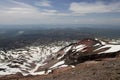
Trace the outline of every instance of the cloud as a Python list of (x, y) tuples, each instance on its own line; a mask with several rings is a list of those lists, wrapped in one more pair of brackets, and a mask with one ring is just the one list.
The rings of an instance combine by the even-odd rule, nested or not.
[(0, 24), (34, 24), (43, 23), (47, 23), (48, 20), (50, 20), (50, 18), (55, 19), (50, 16), (52, 15), (56, 15), (57, 10), (51, 9), (38, 9), (38, 8), (28, 4), (21, 2), (20, 2), (13, 0), (5, 0), (5, 2), (3, 1), (4, 4), (1, 4), (0, 2), (0, 6), (3, 6), (1, 7), (0, 8)]
[(58, 11), (56, 10), (50, 10), (44, 9), (45, 12), (52, 13), (56, 13)]
[[(70, 8), (66, 9), (65, 11), (61, 11), (58, 9), (56, 9), (53, 7), (48, 6), (43, 8), (44, 7), (35, 6), (33, 2), (33, 4), (27, 4), (27, 3), (14, 0), (2, 0), (4, 1), (0, 2), (0, 24), (61, 24), (59, 23), (64, 24), (81, 24), (79, 23), (83, 24), (96, 23), (96, 24), (101, 23), (106, 23), (113, 24), (111, 23), (119, 24), (120, 20), (119, 16), (118, 19), (114, 18), (114, 17), (110, 19), (108, 16), (107, 19), (97, 16), (99, 17), (94, 16), (90, 16), (83, 13), (98, 13), (113, 12), (118, 12), (120, 11), (118, 7), (119, 5), (119, 3), (114, 3), (106, 4), (102, 2), (90, 3), (89, 4), (84, 2), (80, 3), (74, 3), (76, 2), (71, 3)], [(100, 6), (100, 5), (104, 7), (102, 9)], [(100, 8), (100, 9), (97, 7), (98, 5)], [(50, 5), (53, 6), (55, 5)], [(47, 8), (49, 7), (50, 7), (51, 8)], [(81, 7), (82, 5), (82, 9)], [(72, 11), (69, 11), (70, 10)], [(103, 11), (104, 9), (104, 12)], [(106, 11), (107, 10), (109, 11)]]
[(8, 4), (2, 4), (1, 2), (0, 6), (2, 6), (0, 9), (0, 13), (3, 14), (8, 14), (9, 15), (14, 13), (15, 14), (20, 14), (23, 13), (21, 14), (26, 13), (31, 13), (39, 11), (37, 10), (38, 9), (32, 6), (21, 2), (18, 2), (14, 0), (9, 1), (11, 0), (6, 0), (7, 2), (6, 3)]
[(69, 10), (75, 13), (102, 13), (115, 12), (120, 12), (120, 2), (109, 3), (107, 4), (103, 2), (96, 2), (92, 3), (82, 2), (79, 3), (73, 2), (70, 4), (70, 6)]
[(57, 10), (53, 9), (50, 9), (40, 8), (27, 4), (22, 2), (18, 2), (14, 0), (9, 1), (9, 0), (8, 1), (8, 3), (11, 5), (5, 5), (7, 4), (4, 5), (0, 4), (1, 7), (2, 5), (2, 9), (0, 6), (0, 15), (1, 13), (0, 17), (2, 15), (6, 15), (4, 14), (13, 16), (18, 15), (22, 15), (23, 17), (23, 15), (27, 16), (30, 15), (30, 16), (34, 15), (35, 16), (36, 15), (38, 17), (49, 15), (55, 15), (59, 14), (59, 15), (63, 13), (59, 13)]
[(45, 7), (52, 7), (51, 3), (53, 2), (46, 0), (42, 0), (40, 1), (35, 3), (35, 5)]

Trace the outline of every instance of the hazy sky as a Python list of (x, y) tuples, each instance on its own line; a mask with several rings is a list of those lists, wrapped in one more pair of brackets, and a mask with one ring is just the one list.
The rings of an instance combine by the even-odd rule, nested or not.
[(120, 25), (120, 0), (0, 0), (0, 24), (111, 24)]

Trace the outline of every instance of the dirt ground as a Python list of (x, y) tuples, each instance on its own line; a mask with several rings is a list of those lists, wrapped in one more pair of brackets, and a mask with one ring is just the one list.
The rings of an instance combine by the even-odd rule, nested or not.
[(57, 70), (52, 73), (51, 73), (47, 75), (32, 76), (28, 76), (24, 77), (19, 73), (15, 74), (17, 75), (12, 75), (1, 77), (0, 80), (120, 80), (120, 58), (107, 58), (109, 59), (105, 59), (101, 61), (89, 61), (76, 65), (76, 67), (74, 68), (70, 68), (70, 67), (62, 69)]

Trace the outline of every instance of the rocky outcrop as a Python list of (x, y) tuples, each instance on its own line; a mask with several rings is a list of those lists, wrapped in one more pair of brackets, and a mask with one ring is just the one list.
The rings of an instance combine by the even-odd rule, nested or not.
[[(60, 58), (61, 60), (65, 60), (65, 64), (70, 65), (75, 65), (86, 61), (93, 60), (99, 60), (105, 58), (115, 57), (120, 54), (120, 45), (110, 45), (100, 40), (92, 39), (86, 39), (79, 41), (73, 44), (66, 47), (66, 48), (70, 48), (66, 51), (64, 48), (64, 51), (60, 51), (63, 52)], [(118, 50), (115, 50), (115, 46), (117, 49)], [(106, 52), (107, 51), (109, 52)]]

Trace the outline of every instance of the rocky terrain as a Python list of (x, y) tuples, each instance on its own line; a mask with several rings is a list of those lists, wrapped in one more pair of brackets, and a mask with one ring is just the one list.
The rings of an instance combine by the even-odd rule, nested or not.
[(92, 39), (88, 38), (82, 40), (70, 43), (71, 42), (63, 43), (64, 45), (59, 46), (55, 46), (44, 48), (41, 50), (40, 46), (35, 48), (36, 47), (32, 48), (30, 47), (28, 48), (23, 50), (7, 51), (8, 52), (1, 51), (0, 56), (1, 60), (0, 69), (0, 76), (1, 74), (0, 80), (120, 80), (120, 46), (117, 42), (103, 41), (105, 40), (96, 39)]

